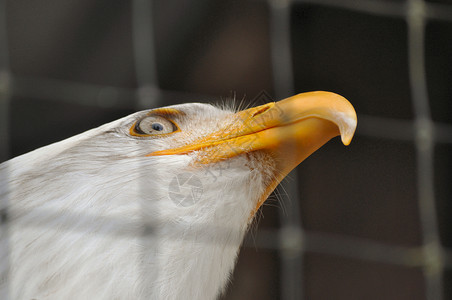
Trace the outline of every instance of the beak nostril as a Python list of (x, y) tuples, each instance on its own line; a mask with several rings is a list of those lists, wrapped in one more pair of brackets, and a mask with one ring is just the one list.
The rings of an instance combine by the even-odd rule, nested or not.
[(271, 105), (270, 104), (272, 103), (269, 103), (269, 104), (261, 106), (261, 108), (254, 112), (253, 113), (251, 116), (251, 118), (255, 117), (263, 113), (269, 109), (270, 109)]

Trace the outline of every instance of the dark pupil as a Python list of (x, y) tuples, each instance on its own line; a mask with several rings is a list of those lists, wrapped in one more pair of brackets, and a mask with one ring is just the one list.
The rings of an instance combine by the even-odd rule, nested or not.
[(159, 123), (153, 123), (152, 125), (152, 129), (156, 131), (162, 131), (163, 129), (163, 125)]

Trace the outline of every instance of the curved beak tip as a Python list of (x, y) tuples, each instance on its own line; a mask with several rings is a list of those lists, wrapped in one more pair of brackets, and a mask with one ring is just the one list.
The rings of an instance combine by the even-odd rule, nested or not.
[[(287, 98), (292, 100), (293, 107), (285, 111), (305, 111), (307, 116), (311, 115), (323, 119), (328, 120), (336, 124), (339, 130), (343, 144), (347, 146), (350, 144), (355, 132), (357, 125), (357, 117), (355, 109), (347, 99), (340, 95), (332, 92), (321, 91), (311, 92), (303, 93)], [(287, 100), (280, 101), (285, 104)]]
[(341, 140), (344, 145), (347, 146), (350, 144), (354, 136), (356, 129), (357, 125), (357, 121), (356, 114), (354, 117), (350, 117), (343, 120), (345, 124), (341, 124), (340, 129)]

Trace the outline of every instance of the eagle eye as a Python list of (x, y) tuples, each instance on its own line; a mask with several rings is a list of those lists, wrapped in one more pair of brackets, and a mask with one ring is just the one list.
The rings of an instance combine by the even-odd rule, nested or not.
[(144, 136), (157, 135), (168, 134), (173, 132), (177, 130), (176, 125), (172, 122), (160, 116), (147, 116), (136, 122), (131, 131), (132, 135)]

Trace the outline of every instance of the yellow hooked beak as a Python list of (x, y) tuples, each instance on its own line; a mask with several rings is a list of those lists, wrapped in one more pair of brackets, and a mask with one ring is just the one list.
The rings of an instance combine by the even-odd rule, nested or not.
[(296, 95), (277, 102), (270, 103), (238, 112), (234, 115), (230, 126), (213, 133), (190, 144), (177, 148), (153, 152), (148, 156), (186, 154), (193, 151), (199, 150), (203, 151), (198, 163), (207, 164), (227, 159), (242, 154), (262, 150), (270, 153), (276, 162), (277, 172), (275, 180), (268, 186), (266, 191), (259, 200), (256, 207), (256, 211), (282, 179), (294, 168), (311, 154), (332, 138), (341, 134), (342, 141), (346, 146), (350, 143), (357, 125), (357, 117), (353, 106), (342, 96), (329, 92), (309, 92)]

